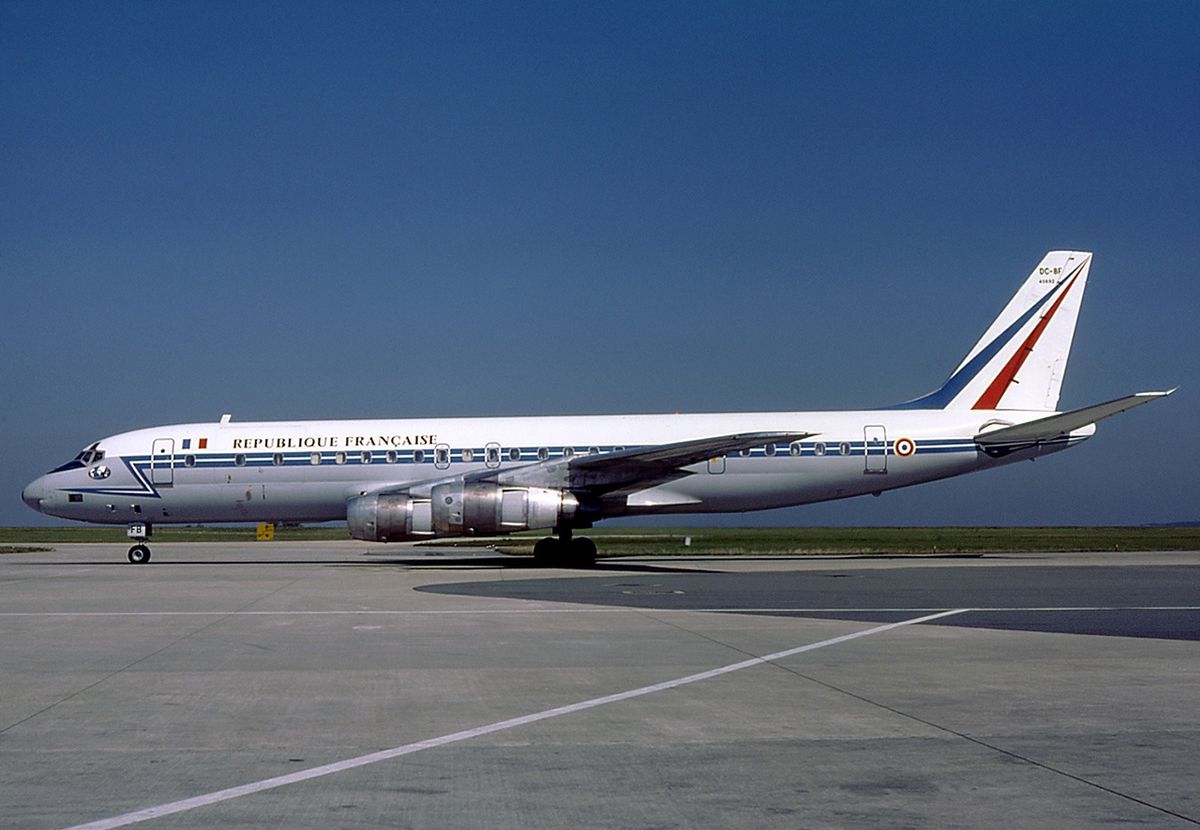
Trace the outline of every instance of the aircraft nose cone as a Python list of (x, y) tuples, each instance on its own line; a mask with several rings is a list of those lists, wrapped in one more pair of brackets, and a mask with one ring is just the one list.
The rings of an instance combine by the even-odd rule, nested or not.
[(43, 478), (39, 478), (26, 486), (22, 492), (22, 499), (26, 505), (35, 510), (41, 512), (41, 502), (45, 495), (45, 484)]

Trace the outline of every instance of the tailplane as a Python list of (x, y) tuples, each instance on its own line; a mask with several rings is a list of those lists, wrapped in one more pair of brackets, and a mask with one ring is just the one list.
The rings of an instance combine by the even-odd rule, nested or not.
[(1056, 411), (1063, 379), (1092, 257), (1091, 252), (1071, 251), (1053, 251), (1048, 253), (940, 389), (896, 408), (961, 409), (992, 410), (1003, 409)]

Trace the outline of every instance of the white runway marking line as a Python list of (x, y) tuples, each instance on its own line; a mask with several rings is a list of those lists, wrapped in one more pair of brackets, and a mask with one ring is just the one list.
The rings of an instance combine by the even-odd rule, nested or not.
[(109, 830), (226, 801), (307, 780), (313, 779), (514, 728), (536, 722), (687, 685), (807, 652), (886, 632), (895, 629), (964, 613), (972, 609), (955, 609), (883, 625), (754, 658), (684, 677), (555, 708), (347, 759), (329, 764), (221, 790), (182, 800), (150, 807), (110, 818), (73, 826), (66, 830)]

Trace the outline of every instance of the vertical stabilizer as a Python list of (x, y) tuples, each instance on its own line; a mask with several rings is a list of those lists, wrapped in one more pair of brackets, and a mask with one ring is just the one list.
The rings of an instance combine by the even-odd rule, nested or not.
[(987, 410), (1008, 409), (1055, 411), (1057, 407), (1063, 379), (1092, 257), (1091, 252), (1053, 251), (1046, 255), (996, 319), (939, 390), (904, 405), (900, 408), (942, 408)]

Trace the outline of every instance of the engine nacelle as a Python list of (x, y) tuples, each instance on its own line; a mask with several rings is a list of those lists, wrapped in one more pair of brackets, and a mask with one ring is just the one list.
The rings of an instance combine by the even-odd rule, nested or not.
[(376, 495), (372, 494), (351, 498), (347, 504), (347, 522), (351, 536), (356, 539), (381, 542), (404, 541), (433, 536), (430, 501), (399, 494), (389, 495)]
[(417, 499), (405, 494), (365, 495), (350, 499), (347, 504), (347, 523), (351, 536), (356, 539), (381, 542), (402, 541), (439, 536), (488, 535), (530, 529), (543, 529), (569, 523), (579, 509), (578, 499), (569, 492), (545, 488), (506, 487), (489, 483), (466, 483), (460, 480), (432, 487), (432, 499)]
[(530, 487), (510, 487), (489, 483), (470, 483), (455, 481), (432, 487), (432, 518), (434, 534), (440, 536), (463, 535), (485, 535), (531, 529), (543, 529), (570, 522), (580, 506), (576, 497), (569, 492), (554, 489)]

